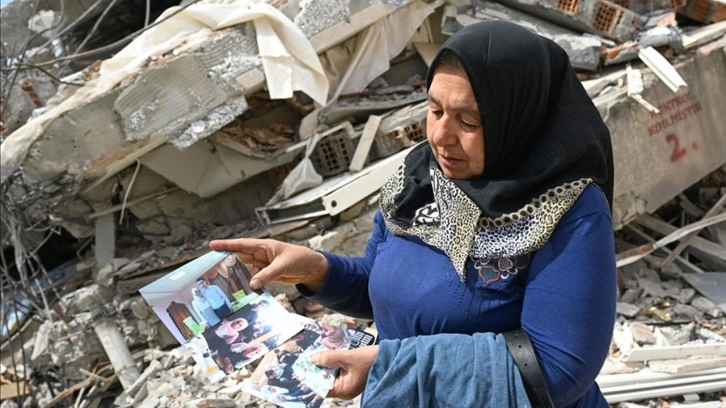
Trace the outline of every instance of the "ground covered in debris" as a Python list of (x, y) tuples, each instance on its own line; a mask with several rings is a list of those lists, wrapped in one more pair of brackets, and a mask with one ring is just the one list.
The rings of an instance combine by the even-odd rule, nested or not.
[[(250, 376), (254, 364), (212, 384), (138, 293), (140, 288), (208, 251), (209, 238), (269, 237), (355, 257), (364, 250), (378, 203), (377, 191), (411, 146), (425, 139), (426, 92), (424, 79), (435, 50), (446, 38), (467, 25), (486, 20), (509, 20), (560, 43), (611, 131), (617, 175), (613, 213), (620, 289), (611, 351), (597, 381), (613, 408), (726, 406), (726, 147), (723, 107), (726, 34), (726, 4), (720, 0), (609, 1), (605, 0), (399, 1), (295, 0), (253, 1), (270, 21), (246, 20), (230, 26), (201, 26), (156, 50), (138, 46), (142, 34), (162, 35), (152, 22), (170, 6), (181, 6), (163, 19), (183, 18), (199, 4), (237, 13), (228, 0), (186, 1), (98, 0), (89, 6), (83, 1), (16, 0), (2, 9), (2, 163), (1, 284), (0, 407), (273, 407), (241, 391), (240, 381)], [(289, 311), (345, 327), (375, 332), (375, 323), (337, 314), (300, 296), (293, 287), (273, 283), (267, 288)], [(290, 53), (278, 59), (296, 62), (286, 67), (268, 59), (270, 40)], [(361, 402), (327, 399), (323, 407), (358, 407)], [(113, 333), (116, 350), (99, 338)], [(134, 362), (129, 366), (119, 359), (122, 349)], [(306, 64), (305, 50), (322, 65)], [(297, 74), (310, 80), (295, 84)]]

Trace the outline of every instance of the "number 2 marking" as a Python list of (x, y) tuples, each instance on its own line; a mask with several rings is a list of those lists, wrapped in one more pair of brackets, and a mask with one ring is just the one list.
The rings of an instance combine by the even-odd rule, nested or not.
[(673, 149), (670, 158), (670, 162), (675, 162), (685, 156), (687, 152), (685, 148), (680, 146), (680, 142), (678, 138), (675, 134), (668, 134), (665, 138), (668, 143), (673, 145)]

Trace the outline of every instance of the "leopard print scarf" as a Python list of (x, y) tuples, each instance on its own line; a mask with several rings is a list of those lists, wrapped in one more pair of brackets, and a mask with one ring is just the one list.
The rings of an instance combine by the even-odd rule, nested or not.
[(446, 253), (463, 282), (465, 278), (465, 263), (468, 258), (511, 258), (535, 251), (546, 243), (562, 216), (570, 209), (584, 189), (592, 183), (592, 179), (581, 179), (555, 187), (536, 197), (528, 204), (516, 211), (493, 218), (483, 216), (480, 208), (453, 182), (444, 175), (437, 166), (430, 166), (431, 183), (434, 201), (419, 208), (410, 223), (394, 218), (393, 214), (396, 208), (395, 199), (404, 187), (405, 162), (387, 181), (381, 189), (380, 207), (388, 229), (396, 236), (416, 236), (426, 243)]

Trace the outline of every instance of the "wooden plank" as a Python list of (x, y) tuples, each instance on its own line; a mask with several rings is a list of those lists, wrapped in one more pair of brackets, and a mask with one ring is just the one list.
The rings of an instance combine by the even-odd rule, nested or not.
[(726, 367), (719, 367), (717, 368), (707, 369), (696, 372), (688, 372), (672, 374), (666, 373), (654, 372), (648, 368), (644, 368), (637, 372), (632, 373), (599, 375), (596, 380), (601, 389), (614, 386), (632, 384), (636, 383), (641, 384), (651, 383), (676, 378), (697, 377), (714, 374), (726, 374)]
[[(668, 257), (666, 258), (660, 266), (661, 270), (667, 269), (673, 262), (678, 255), (689, 245), (690, 241), (694, 239), (698, 235), (699, 231), (694, 231), (685, 236), (681, 241)], [(724, 206), (726, 202), (726, 194), (724, 194), (711, 209), (709, 209), (704, 216), (705, 220), (721, 211)]]
[[(712, 256), (726, 262), (726, 247), (715, 243), (700, 237), (695, 237), (689, 244), (692, 248)], [(643, 214), (633, 221), (664, 236), (672, 233), (677, 230), (677, 228), (666, 222), (647, 214)]]
[(639, 50), (638, 56), (664, 84), (670, 88), (675, 94), (681, 86), (687, 87), (687, 83), (685, 81), (665, 57), (652, 47), (648, 47), (643, 49)]
[(679, 373), (690, 372), (712, 368), (726, 366), (726, 357), (716, 357), (714, 358), (691, 358), (687, 359), (659, 360), (653, 361), (648, 364), (651, 370), (655, 372), (670, 373), (674, 374)]
[(683, 227), (653, 243), (648, 244), (617, 254), (616, 259), (617, 259), (616, 266), (621, 267), (633, 263), (660, 248), (662, 248), (666, 245), (679, 240), (692, 232), (697, 231), (711, 225), (721, 222), (726, 221), (726, 213), (709, 217)]
[(330, 216), (339, 214), (380, 189), (385, 182), (396, 170), (403, 162), (406, 156), (413, 147), (401, 151), (387, 158), (378, 161), (357, 174), (362, 176), (352, 180), (348, 183), (322, 197), (322, 202), (323, 206)]
[(717, 391), (721, 391), (726, 388), (726, 380), (717, 380), (692, 384), (678, 385), (659, 385), (654, 389), (637, 390), (620, 393), (609, 394), (604, 392), (606, 401), (610, 404), (626, 401), (637, 401), (652, 398), (697, 393)]
[(30, 394), (30, 388), (25, 381), (22, 380), (17, 383), (8, 383), (0, 385), (0, 401), (15, 398), (19, 396), (26, 396)]
[(709, 42), (726, 34), (726, 21), (721, 21), (721, 22), (710, 24), (689, 32), (684, 35), (683, 45), (686, 50)]
[(604, 387), (601, 391), (605, 394), (613, 394), (643, 390), (648, 389), (662, 389), (671, 387), (702, 383), (726, 381), (726, 374), (709, 374), (690, 377), (685, 377), (672, 379), (668, 379), (646, 384), (633, 383), (609, 387)]
[(353, 157), (349, 166), (349, 170), (352, 172), (360, 171), (364, 166), (381, 121), (382, 117), (378, 115), (370, 115), (365, 125), (364, 129), (360, 138)]
[(689, 345), (662, 347), (645, 347), (634, 349), (623, 355), (621, 360), (625, 362), (644, 361), (684, 358), (694, 356), (726, 356), (726, 343), (717, 343), (715, 344)]

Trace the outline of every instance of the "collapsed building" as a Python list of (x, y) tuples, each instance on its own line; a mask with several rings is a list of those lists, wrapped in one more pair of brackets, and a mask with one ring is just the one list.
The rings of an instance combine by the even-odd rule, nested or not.
[[(192, 403), (222, 406), (249, 401), (232, 382), (211, 390), (189, 367), (189, 360), (175, 342), (137, 293), (139, 288), (205, 252), (208, 239), (236, 236), (275, 237), (350, 254), (362, 252), (381, 184), (399, 165), (410, 147), (425, 139), (425, 73), (439, 43), (464, 26), (483, 20), (509, 20), (554, 40), (564, 48), (611, 131), (615, 161), (614, 228), (620, 234), (618, 262), (624, 280), (612, 358), (606, 363), (600, 383), (611, 403), (723, 390), (724, 296), (707, 283), (722, 279), (726, 256), (723, 223), (726, 135), (721, 104), (726, 90), (726, 6), (717, 0), (633, 1), (584, 0), (420, 1), (290, 1), (188, 1), (134, 14), (145, 25), (122, 50), (63, 78), (40, 75), (9, 79), (3, 91), (2, 191), (3, 301), (15, 305), (3, 315), (3, 368), (13, 394), (26, 406), (67, 403), (72, 396), (87, 407), (99, 403), (105, 390), (121, 384), (117, 405)], [(83, 41), (98, 47), (128, 34), (115, 30), (125, 13), (103, 15), (116, 1), (98, 1), (91, 6), (66, 8)], [(42, 3), (29, 19), (46, 32), (33, 58), (40, 58), (66, 28), (53, 23), (61, 12)], [(271, 289), (296, 312), (312, 315), (322, 311), (282, 284)], [(643, 362), (702, 356), (699, 367), (662, 374)], [(697, 339), (702, 345), (680, 354), (664, 349)], [(656, 357), (631, 356), (647, 344)], [(673, 222), (674, 205), (690, 216)], [(25, 57), (12, 56), (7, 67), (19, 67)], [(52, 51), (55, 66), (63, 62), (63, 51)], [(655, 216), (658, 211), (672, 214), (666, 221)], [(350, 325), (370, 325), (335, 316)], [(685, 248), (697, 261), (680, 255)], [(132, 2), (143, 11), (145, 2)]]

